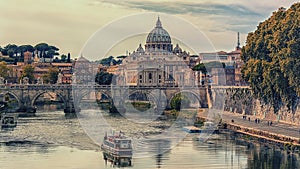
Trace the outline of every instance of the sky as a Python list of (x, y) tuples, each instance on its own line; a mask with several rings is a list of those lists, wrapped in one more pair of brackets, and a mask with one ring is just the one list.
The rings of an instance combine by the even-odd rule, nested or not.
[[(8, 44), (18, 44), (16, 45), (29, 44), (34, 45), (41, 42), (45, 42), (58, 47), (61, 54), (70, 52), (72, 57), (75, 58), (81, 55), (89, 55), (90, 58), (96, 60), (106, 55), (119, 55), (126, 54), (126, 51), (133, 51), (138, 47), (139, 43), (144, 44), (147, 33), (151, 31), (155, 25), (156, 17), (160, 15), (164, 27), (170, 34), (173, 39), (173, 31), (184, 29), (187, 25), (196, 27), (207, 38), (216, 51), (231, 51), (235, 48), (237, 41), (237, 32), (240, 32), (241, 45), (244, 45), (248, 33), (254, 31), (259, 23), (268, 18), (272, 13), (281, 7), (290, 7), (297, 0), (251, 0), (242, 0), (238, 1), (234, 0), (38, 0), (0, 0), (0, 46), (3, 47)], [(127, 33), (126, 29), (130, 28), (135, 29), (135, 27), (143, 27), (143, 32), (139, 32), (138, 38), (128, 36), (129, 40), (119, 39), (124, 43), (117, 49), (119, 42), (99, 53), (98, 48), (102, 51), (101, 44), (93, 44), (92, 52), (85, 52), (86, 46), (93, 37), (106, 28), (112, 28), (107, 32), (113, 35), (116, 33)], [(115, 30), (110, 26), (119, 21), (128, 18), (135, 18), (131, 16), (146, 16), (147, 13), (151, 13), (150, 17), (146, 17), (135, 22), (130, 23), (136, 26), (129, 25), (125, 22)], [(183, 20), (182, 25), (172, 26), (172, 18), (175, 20)], [(100, 37), (97, 38), (108, 40), (109, 36)], [(207, 48), (200, 51), (207, 52), (213, 48)], [(196, 41), (188, 40), (185, 42), (197, 43)], [(188, 31), (189, 37), (192, 37)]]

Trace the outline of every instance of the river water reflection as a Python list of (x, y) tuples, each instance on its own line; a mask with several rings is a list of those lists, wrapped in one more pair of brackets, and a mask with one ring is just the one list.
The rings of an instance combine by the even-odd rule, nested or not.
[[(1, 131), (0, 156), (0, 168), (5, 169), (97, 169), (116, 168), (110, 164), (104, 161), (102, 154), (97, 145), (92, 146), (92, 144), (80, 145), (80, 143), (86, 142), (85, 135), (80, 134), (79, 127), (76, 122), (65, 118), (63, 112), (58, 111), (54, 112), (47, 112), (39, 113), (36, 118), (22, 119), (20, 125), (13, 131)], [(226, 168), (264, 168), (268, 169), (279, 168), (288, 168), (293, 169), (300, 168), (299, 156), (294, 154), (286, 154), (285, 152), (271, 148), (267, 148), (262, 145), (247, 145), (243, 142), (233, 140), (231, 136), (226, 134), (214, 136), (205, 142), (196, 141), (197, 135), (189, 135), (175, 147), (169, 151), (162, 154), (150, 157), (138, 158), (133, 158), (133, 165), (132, 169), (152, 169), (156, 168), (173, 169), (192, 169), (211, 168), (215, 169)], [(45, 134), (41, 131), (37, 134), (31, 135), (27, 133), (28, 137), (22, 139), (13, 134), (20, 132), (27, 127), (34, 126), (37, 128), (42, 125), (44, 126), (53, 125), (53, 131)], [(57, 137), (56, 132), (64, 135), (69, 134), (66, 132), (73, 132), (67, 137), (75, 137), (75, 141), (62, 139), (50, 140), (43, 134)], [(72, 127), (72, 129), (64, 131), (59, 127), (54, 127), (54, 125), (60, 125), (64, 128)]]

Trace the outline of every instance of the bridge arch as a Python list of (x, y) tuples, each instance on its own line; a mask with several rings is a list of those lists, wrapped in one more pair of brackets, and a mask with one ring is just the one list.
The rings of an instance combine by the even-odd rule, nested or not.
[(11, 95), (17, 100), (19, 108), (22, 104), (21, 99), (19, 97), (16, 93), (9, 91), (3, 91), (5, 92), (1, 92), (0, 95), (4, 95), (3, 96), (7, 94), (10, 94)]
[(133, 90), (129, 92), (127, 96), (125, 96), (125, 99), (129, 99), (130, 97), (131, 96), (138, 93), (145, 94), (148, 100), (150, 101), (151, 98), (155, 103), (156, 105), (157, 103), (159, 99), (159, 98), (156, 97), (151, 91), (145, 90)]
[(140, 93), (144, 94), (148, 96), (148, 94), (151, 98), (155, 98), (155, 96), (150, 92), (152, 91), (142, 90), (131, 90), (125, 98), (128, 98), (134, 94), (139, 93)]
[(35, 95), (31, 101), (31, 106), (34, 107), (34, 105), (37, 99), (42, 95), (46, 93), (54, 93), (63, 101), (64, 107), (65, 108), (66, 108), (67, 104), (66, 100), (61, 93), (57, 92), (49, 91), (43, 91), (41, 92), (40, 92), (36, 94)]
[(124, 97), (127, 99), (129, 99), (130, 96), (136, 93), (141, 93), (146, 95), (148, 101), (153, 104), (153, 108), (156, 112), (160, 113), (164, 110), (166, 109), (167, 105), (167, 98), (165, 92), (163, 90), (159, 90), (155, 89), (145, 90), (140, 89), (138, 90), (130, 90), (128, 94)]
[(201, 106), (202, 108), (202, 101), (198, 93), (197, 93), (193, 91), (187, 90), (182, 90), (184, 91), (180, 91), (173, 94), (168, 100), (168, 107), (171, 108), (171, 102), (174, 98), (176, 96), (179, 94), (183, 94), (185, 93), (193, 95), (197, 100), (198, 103), (200, 108)]
[[(107, 106), (112, 104), (113, 100), (111, 95), (110, 90), (103, 90), (95, 89), (91, 90), (90, 89), (86, 90), (74, 90), (72, 91), (73, 101), (74, 106), (80, 109), (90, 108), (92, 107), (94, 108), (98, 107), (106, 109), (108, 108)], [(103, 99), (98, 100), (99, 93), (101, 94), (101, 98), (103, 94), (107, 99), (107, 101), (105, 98), (105, 102), (103, 102)], [(96, 95), (92, 96), (95, 98), (86, 98), (86, 96), (88, 96), (92, 94), (93, 93)], [(99, 103), (105, 103), (103, 104), (105, 105), (101, 105)], [(85, 102), (86, 101), (88, 102)]]
[[(101, 90), (91, 90), (93, 91), (87, 90), (89, 91), (82, 91), (81, 93), (77, 93), (76, 97), (77, 97), (76, 99), (79, 104), (83, 99), (85, 97), (94, 92), (95, 94), (95, 96), (99, 93), (103, 94), (105, 96), (110, 100), (112, 101), (112, 98), (111, 93), (107, 92), (109, 91)], [(76, 94), (75, 92), (74, 95)]]

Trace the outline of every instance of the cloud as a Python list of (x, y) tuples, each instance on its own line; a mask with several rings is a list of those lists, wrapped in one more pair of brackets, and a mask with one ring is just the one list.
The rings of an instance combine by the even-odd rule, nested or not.
[(226, 3), (222, 2), (218, 2), (210, 3), (212, 2), (194, 1), (181, 1), (171, 2), (167, 0), (161, 1), (146, 1), (126, 0), (122, 1), (104, 0), (98, 0), (97, 3), (103, 3), (116, 5), (131, 8), (160, 13), (164, 13), (183, 16), (188, 15), (195, 17), (202, 20), (213, 20), (215, 24), (215, 27), (210, 27), (211, 31), (221, 32), (222, 31), (239, 31), (245, 33), (253, 30), (258, 23), (258, 21), (262, 20), (268, 16), (268, 14), (263, 12), (259, 12), (251, 9), (241, 4), (230, 2), (230, 1)]
[(261, 14), (250, 9), (242, 5), (238, 4), (229, 4), (214, 3), (181, 2), (177, 2), (173, 3), (168, 1), (140, 1), (126, 0), (122, 1), (100, 0), (100, 2), (109, 3), (122, 6), (126, 6), (130, 8), (134, 8), (141, 9), (154, 12), (160, 12), (172, 14), (184, 14), (191, 13), (195, 14), (216, 15), (229, 15), (250, 16), (260, 16)]

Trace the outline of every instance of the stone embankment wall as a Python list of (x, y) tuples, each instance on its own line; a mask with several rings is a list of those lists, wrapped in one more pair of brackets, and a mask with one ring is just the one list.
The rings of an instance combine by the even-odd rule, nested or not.
[(233, 131), (253, 136), (264, 140), (268, 140), (274, 142), (274, 143), (283, 144), (292, 143), (295, 145), (300, 146), (300, 138), (292, 137), (279, 134), (273, 133), (269, 133), (271, 132), (246, 127), (232, 123), (228, 124), (227, 123), (227, 128)]
[(263, 104), (258, 100), (254, 98), (251, 89), (247, 88), (228, 88), (230, 89), (223, 90), (224, 95), (224, 110), (230, 112), (243, 114), (255, 116), (262, 119), (265, 119), (273, 121), (279, 121), (288, 123), (292, 123), (296, 125), (300, 125), (300, 103), (298, 106), (296, 111), (294, 112), (288, 110), (286, 106), (284, 106), (278, 111), (280, 112), (275, 113), (271, 105), (265, 105)]

